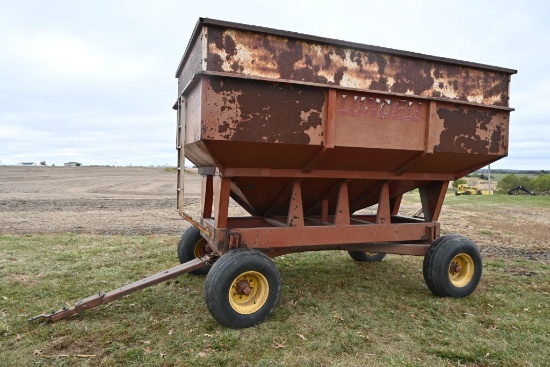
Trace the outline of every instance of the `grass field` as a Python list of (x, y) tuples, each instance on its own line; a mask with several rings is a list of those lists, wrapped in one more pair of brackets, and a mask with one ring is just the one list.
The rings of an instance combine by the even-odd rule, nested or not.
[(476, 196), (478, 195), (455, 196), (454, 193), (447, 194), (445, 201), (446, 206), (462, 205), (465, 206), (474, 206), (475, 210), (479, 210), (483, 212), (489, 212), (498, 209), (508, 208), (512, 209), (517, 208), (522, 208), (526, 209), (531, 208), (550, 208), (550, 197), (546, 196), (540, 196), (518, 195), (512, 196), (504, 194), (488, 195)]
[(422, 258), (389, 256), (381, 263), (364, 264), (354, 263), (345, 252), (321, 252), (288, 255), (275, 259), (283, 280), (282, 297), (272, 316), (264, 323), (251, 329), (233, 330), (221, 326), (209, 315), (203, 300), (204, 277), (186, 275), (54, 324), (27, 323), (27, 318), (88, 296), (100, 290), (106, 291), (175, 265), (175, 237), (159, 235), (149, 236), (98, 236), (65, 234), (54, 235), (0, 236), (0, 366), (253, 366), (404, 366), (542, 366), (550, 360), (550, 306), (550, 266), (545, 262), (516, 259), (489, 259), (485, 261), (484, 274), (478, 289), (464, 300), (433, 297), (422, 280)]

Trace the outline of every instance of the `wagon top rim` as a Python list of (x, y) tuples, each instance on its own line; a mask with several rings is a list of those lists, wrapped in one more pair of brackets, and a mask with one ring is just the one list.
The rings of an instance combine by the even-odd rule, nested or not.
[(411, 58), (439, 62), (453, 65), (469, 67), (479, 69), (501, 72), (512, 75), (517, 73), (517, 70), (513, 69), (473, 62), (406, 51), (383, 47), (323, 37), (259, 26), (250, 25), (239, 23), (200, 17), (196, 24), (192, 35), (174, 76), (178, 78), (191, 52), (193, 46), (200, 33), (203, 26), (212, 26), (237, 29), (251, 32), (262, 33), (296, 39), (326, 44), (348, 47), (360, 50), (370, 51)]

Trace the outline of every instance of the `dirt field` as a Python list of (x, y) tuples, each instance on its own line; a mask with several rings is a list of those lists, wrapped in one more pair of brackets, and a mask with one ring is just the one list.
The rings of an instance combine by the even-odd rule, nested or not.
[[(157, 168), (63, 167), (24, 167), (0, 166), (0, 234), (77, 233), (139, 235), (157, 234), (178, 235), (188, 226), (176, 213), (176, 173)], [(486, 257), (514, 256), (546, 262), (550, 261), (548, 238), (550, 237), (550, 207), (511, 207), (503, 205), (488, 209), (484, 206), (454, 205), (444, 205), (440, 219), (443, 233), (459, 233), (467, 236), (479, 245)], [(197, 218), (199, 209), (200, 182), (198, 174), (187, 174), (186, 179), (186, 212)], [(421, 207), (418, 201), (412, 194), (405, 197), (401, 211), (404, 215), (412, 215)], [(243, 210), (233, 205), (231, 215), (245, 214)]]

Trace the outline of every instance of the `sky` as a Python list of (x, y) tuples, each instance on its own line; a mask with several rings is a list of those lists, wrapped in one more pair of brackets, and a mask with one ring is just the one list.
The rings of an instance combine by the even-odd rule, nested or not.
[(46, 161), (47, 165), (76, 161), (89, 165), (175, 166), (178, 160), (175, 147), (176, 115), (172, 108), (177, 96), (176, 70), (198, 18), (205, 17), (290, 31), (516, 69), (519, 73), (512, 76), (510, 106), (516, 109), (511, 115), (509, 156), (492, 164), (490, 168), (550, 170), (550, 1), (433, 1), (429, 0), (347, 1), (264, 1), (107, 0), (81, 1), (5, 0), (0, 3), (0, 165)]

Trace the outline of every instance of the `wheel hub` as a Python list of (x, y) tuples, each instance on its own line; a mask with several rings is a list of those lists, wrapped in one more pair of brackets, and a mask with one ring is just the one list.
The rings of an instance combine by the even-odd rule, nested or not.
[(240, 280), (242, 281), (237, 282), (236, 287), (237, 288), (235, 288), (238, 295), (246, 295), (246, 296), (250, 295), (251, 291), (250, 283), (249, 282), (245, 280)]
[(201, 238), (195, 245), (194, 250), (194, 254), (195, 258), (198, 258), (205, 255), (212, 251), (208, 251), (209, 249), (209, 247), (207, 245), (207, 241), (203, 238)]
[(229, 302), (232, 308), (237, 312), (241, 314), (251, 314), (261, 309), (267, 301), (269, 293), (269, 285), (267, 280), (263, 274), (255, 271), (246, 271), (234, 279), (229, 290)]
[(474, 262), (471, 256), (465, 253), (460, 253), (453, 258), (449, 267), (449, 277), (452, 284), (457, 287), (464, 287), (473, 279), (474, 275), (474, 271), (475, 267)]

